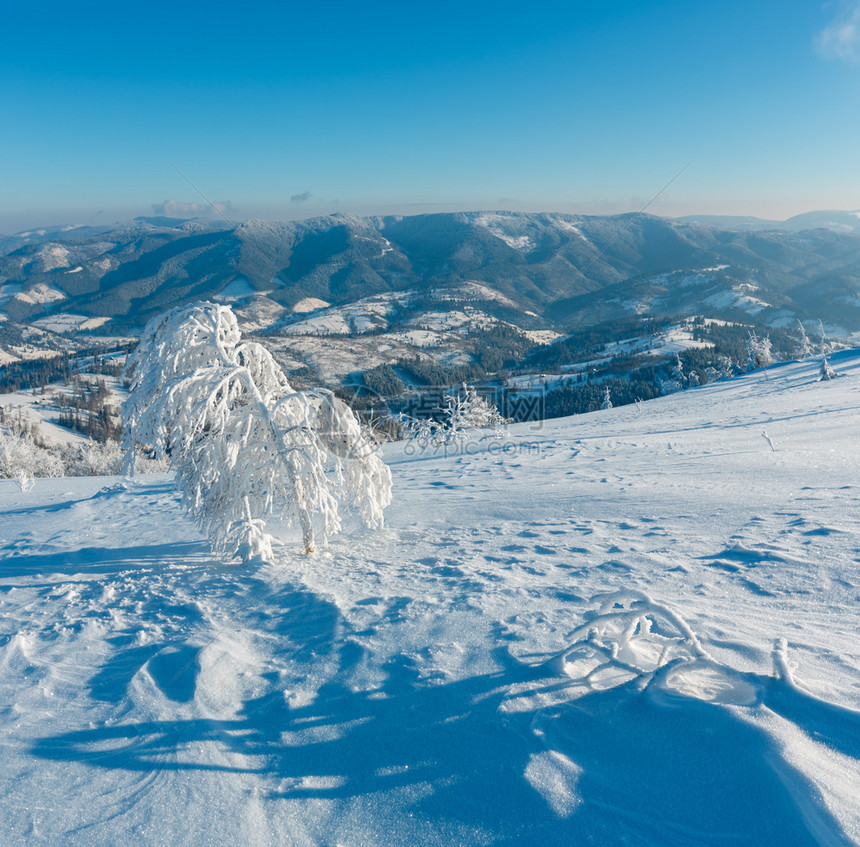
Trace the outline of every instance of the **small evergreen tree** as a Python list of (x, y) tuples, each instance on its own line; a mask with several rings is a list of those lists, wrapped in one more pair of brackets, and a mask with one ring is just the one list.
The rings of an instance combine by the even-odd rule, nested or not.
[(604, 390), (604, 396), (603, 401), (601, 405), (601, 410), (605, 410), (612, 409), (613, 405), (611, 401), (610, 390), (608, 386)]
[(675, 360), (675, 364), (671, 372), (670, 378), (678, 383), (682, 388), (686, 385), (687, 379), (683, 368), (683, 364), (681, 360), (680, 355), (676, 353)]

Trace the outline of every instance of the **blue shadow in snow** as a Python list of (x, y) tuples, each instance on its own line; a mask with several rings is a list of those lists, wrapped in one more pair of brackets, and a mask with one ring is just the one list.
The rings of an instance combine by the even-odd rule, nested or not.
[(108, 574), (131, 570), (145, 570), (148, 566), (163, 568), (166, 561), (190, 561), (211, 563), (213, 558), (209, 545), (204, 541), (115, 548), (105, 547), (83, 547), (76, 550), (30, 555), (12, 555), (0, 560), (0, 574), (6, 578), (44, 574), (61, 574), (71, 577), (77, 574)]
[[(454, 823), (485, 835), (494, 844), (698, 844), (801, 845), (848, 841), (809, 780), (785, 761), (772, 738), (725, 707), (685, 697), (639, 690), (633, 683), (540, 710), (502, 713), (498, 710), (510, 687), (559, 692), (567, 682), (546, 678), (543, 668), (516, 661), (501, 646), (496, 652), (499, 671), (450, 682), (428, 683), (406, 655), (395, 656), (384, 668), (387, 680), (378, 691), (354, 691), (339, 678), (321, 687), (313, 704), (292, 709), (272, 673), (269, 692), (245, 702), (236, 719), (152, 721), (81, 730), (38, 741), (33, 752), (41, 758), (130, 771), (184, 770), (253, 773), (272, 782), (270, 798), (355, 798), (406, 788), (420, 789), (408, 812), (441, 829)], [(847, 755), (860, 756), (858, 715), (805, 696), (774, 680), (765, 690), (765, 705), (806, 729), (818, 733)], [(580, 771), (567, 790), (579, 800), (568, 816), (559, 816), (523, 775), (533, 756), (551, 750), (565, 755)], [(219, 746), (225, 765), (183, 760), (182, 748), (207, 742)], [(363, 646), (350, 640), (333, 647), (344, 675), (365, 658)], [(231, 765), (241, 757), (257, 758), (258, 767)], [(391, 816), (392, 840), (397, 837), (397, 816)]]

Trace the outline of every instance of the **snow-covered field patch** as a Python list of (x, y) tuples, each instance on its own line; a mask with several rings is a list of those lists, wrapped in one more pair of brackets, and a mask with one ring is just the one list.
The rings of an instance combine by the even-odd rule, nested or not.
[(294, 305), (292, 311), (297, 314), (302, 314), (312, 312), (329, 306), (332, 304), (318, 298), (307, 297), (300, 300)]
[(67, 295), (62, 291), (45, 283), (37, 283), (25, 291), (21, 290), (13, 295), (14, 299), (27, 304), (34, 305), (41, 305), (62, 300), (67, 299)]
[(54, 420), (58, 417), (60, 411), (49, 398), (42, 396), (38, 397), (23, 393), (0, 394), (0, 405), (3, 409), (5, 416), (17, 422), (33, 427), (39, 439), (48, 444), (60, 444), (83, 443), (87, 440), (82, 436), (56, 424)]
[(293, 313), (308, 313), (320, 311), (319, 314), (291, 324), (284, 328), (284, 332), (289, 335), (340, 335), (352, 333), (361, 334), (387, 326), (387, 317), (395, 307), (397, 302), (407, 295), (397, 292), (368, 297), (346, 305), (326, 308), (322, 311), (325, 301), (307, 297), (293, 307)]
[(110, 321), (111, 317), (94, 317), (70, 314), (56, 314), (43, 317), (33, 321), (32, 325), (45, 330), (58, 333), (92, 330), (102, 326)]
[(271, 291), (257, 291), (245, 277), (237, 277), (221, 290), (213, 299), (222, 302), (230, 303), (257, 295), (266, 295)]
[(370, 534), (353, 523), (322, 553), (303, 556), (295, 529), (280, 528), (276, 561), (242, 565), (218, 559), (183, 515), (169, 477), (38, 480), (29, 493), (0, 480), (0, 801), (0, 844), (175, 845), (483, 845), (494, 844), (783, 845), (860, 844), (860, 644), (857, 639), (860, 590), (857, 417), (860, 400), (860, 351), (844, 351), (831, 357), (839, 379), (819, 383), (817, 362), (791, 363), (651, 401), (543, 424), (512, 426), (502, 438), (468, 438), (443, 456), (386, 445), (396, 490), (384, 530)]
[(38, 251), (38, 255), (43, 271), (48, 271), (60, 268), (65, 268), (69, 266), (69, 260), (70, 252), (65, 246), (58, 244), (47, 244)]
[(562, 337), (561, 334), (553, 330), (524, 330), (523, 334), (532, 341), (538, 344), (547, 345)]
[(726, 289), (710, 295), (704, 299), (704, 302), (718, 309), (739, 308), (754, 315), (771, 305), (749, 293), (755, 290), (755, 286), (745, 285), (734, 289)]
[(266, 329), (279, 321), (287, 312), (287, 308), (268, 297), (257, 293), (240, 306), (234, 307), (240, 327), (244, 333), (254, 332)]
[(431, 289), (429, 293), (436, 300), (441, 302), (450, 301), (481, 301), (494, 301), (512, 308), (519, 308), (515, 302), (503, 294), (478, 281), (467, 281), (460, 285), (443, 288)]
[(426, 329), (441, 331), (448, 331), (464, 329), (471, 329), (486, 326), (496, 322), (494, 318), (467, 306), (464, 310), (456, 310), (440, 312), (425, 312), (409, 320), (408, 324)]
[(474, 216), (473, 222), (484, 227), (493, 235), (515, 250), (525, 252), (534, 249), (534, 243), (531, 237), (526, 233), (521, 231), (523, 227), (523, 219), (516, 216), (485, 212)]

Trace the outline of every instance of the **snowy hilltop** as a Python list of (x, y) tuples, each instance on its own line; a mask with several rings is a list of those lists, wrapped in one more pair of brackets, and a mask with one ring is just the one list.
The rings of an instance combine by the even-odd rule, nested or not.
[(352, 513), (326, 547), (305, 556), (300, 528), (272, 523), (273, 555), (241, 564), (215, 553), (182, 508), (171, 476), (38, 479), (31, 486), (0, 479), (0, 779), (0, 845), (549, 845), (860, 844), (860, 514), (857, 509), (860, 350), (829, 356), (834, 379), (821, 379), (820, 360), (782, 364), (650, 401), (434, 445), (390, 443), (382, 451), (394, 479), (384, 528), (370, 530)]

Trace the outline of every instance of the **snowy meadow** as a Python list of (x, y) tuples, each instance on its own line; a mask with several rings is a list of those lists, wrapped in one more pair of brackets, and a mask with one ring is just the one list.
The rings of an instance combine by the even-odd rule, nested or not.
[(830, 358), (838, 378), (819, 382), (819, 362), (787, 363), (640, 404), (509, 429), (502, 438), (474, 438), (446, 451), (384, 447), (394, 486), (383, 529), (371, 530), (347, 512), (342, 532), (309, 556), (298, 528), (274, 525), (272, 560), (239, 561), (214, 552), (184, 511), (171, 476), (38, 479), (30, 491), (0, 480), (0, 844), (462, 845), (678, 844), (860, 844), (860, 518), (858, 514), (860, 351), (845, 351)]

